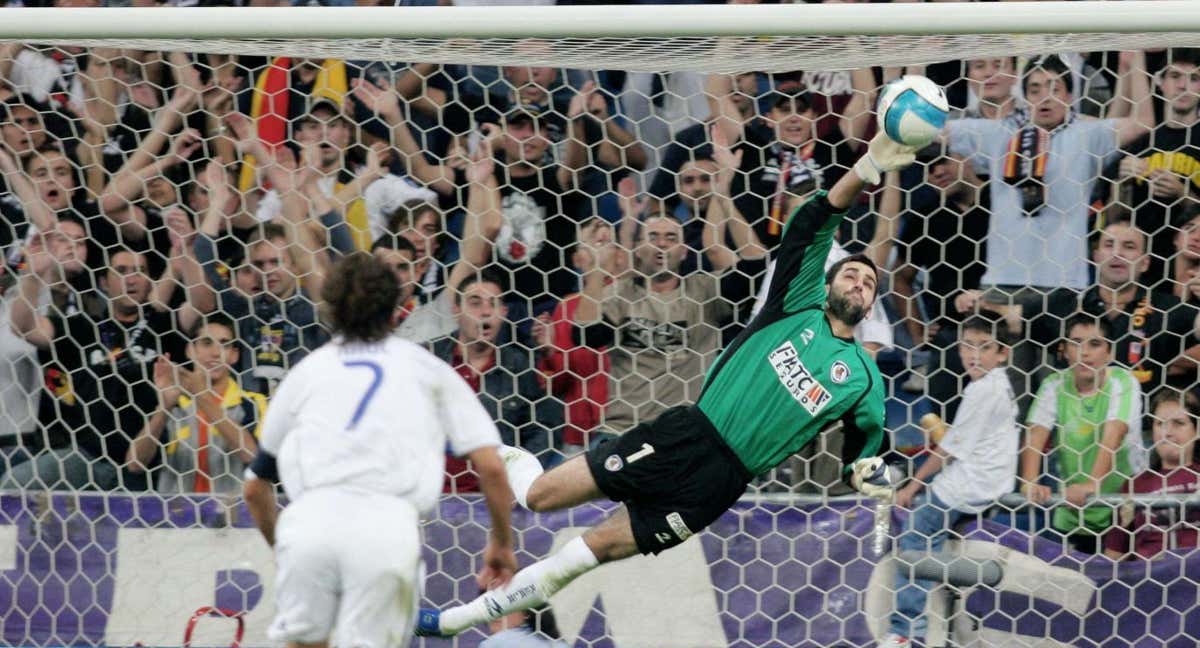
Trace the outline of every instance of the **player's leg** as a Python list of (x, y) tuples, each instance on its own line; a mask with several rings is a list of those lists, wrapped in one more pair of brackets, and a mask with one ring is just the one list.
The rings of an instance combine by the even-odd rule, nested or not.
[(510, 446), (500, 446), (499, 452), (505, 466), (510, 485), (517, 501), (522, 507), (539, 512), (569, 508), (604, 496), (597, 485), (583, 455), (578, 455), (544, 473), (540, 463), (533, 455), (522, 449)]
[(357, 538), (352, 542), (347, 542), (341, 556), (342, 588), (340, 605), (338, 609), (334, 645), (358, 648), (399, 648), (409, 644), (416, 616), (423, 574), (420, 552), (421, 543), (416, 512), (412, 507), (393, 498), (377, 496), (363, 502), (364, 507), (375, 511), (375, 515), (364, 515), (352, 531)]
[(293, 648), (322, 647), (327, 645), (335, 621), (339, 600), (340, 583), (336, 552), (326, 537), (329, 517), (318, 503), (300, 500), (290, 505), (280, 516), (276, 530), (276, 575), (275, 592), (276, 614), (267, 634), (273, 641), (284, 642)]
[(623, 506), (613, 515), (578, 538), (571, 540), (553, 555), (518, 572), (510, 583), (503, 587), (487, 592), (469, 603), (442, 611), (422, 611), (417, 634), (427, 636), (453, 636), (472, 627), (523, 610), (529, 609), (545, 603), (556, 593), (576, 578), (603, 563), (624, 559), (639, 552), (628, 509)]

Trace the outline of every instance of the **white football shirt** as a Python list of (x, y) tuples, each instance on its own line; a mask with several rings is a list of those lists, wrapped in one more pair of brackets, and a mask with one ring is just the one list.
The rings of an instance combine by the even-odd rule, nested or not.
[(979, 379), (969, 383), (963, 392), (962, 400), (952, 424), (939, 445), (954, 458), (933, 478), (931, 491), (950, 508), (975, 513), (986, 509), (1002, 496), (1013, 491), (1020, 449), (1021, 432), (1017, 422), (1018, 410), (1005, 367), (996, 367)]
[(276, 457), (280, 479), (289, 498), (296, 500), (308, 491), (327, 487), (393, 495), (408, 500), (422, 513), (433, 508), (443, 483), (446, 445), (458, 456), (489, 446), (499, 446), (500, 438), (494, 423), (465, 381), (448, 365), (416, 344), (392, 336), (378, 344), (345, 344), (336, 339), (312, 353), (290, 370), (271, 400), (262, 430), (261, 449)]

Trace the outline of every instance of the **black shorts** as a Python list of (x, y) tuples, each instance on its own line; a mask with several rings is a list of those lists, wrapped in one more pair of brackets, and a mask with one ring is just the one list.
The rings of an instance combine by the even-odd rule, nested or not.
[(644, 554), (655, 554), (679, 544), (714, 521), (741, 497), (752, 477), (699, 409), (688, 406), (668, 409), (652, 422), (642, 423), (621, 436), (604, 442), (586, 453), (586, 460), (599, 489), (613, 501), (625, 503), (629, 511), (634, 535), (639, 551)]

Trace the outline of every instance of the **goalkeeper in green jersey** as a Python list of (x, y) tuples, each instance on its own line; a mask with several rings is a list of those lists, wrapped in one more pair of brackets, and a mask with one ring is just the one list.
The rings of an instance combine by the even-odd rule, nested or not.
[(559, 510), (604, 497), (626, 505), (548, 558), (519, 571), (509, 583), (479, 583), (483, 587), (496, 587), (467, 604), (444, 610), (421, 610), (416, 634), (427, 636), (451, 636), (482, 623), (547, 602), (562, 587), (599, 564), (670, 549), (706, 527), (739, 500), (749, 482), (802, 448), (831, 423), (844, 423), (844, 457), (851, 484), (865, 495), (889, 499), (892, 492), (882, 461), (875, 456), (884, 435), (884, 387), (877, 367), (853, 337), (852, 328), (869, 312), (876, 298), (877, 270), (868, 256), (856, 255), (840, 260), (827, 273), (822, 270), (840, 220), (867, 183), (879, 184), (882, 173), (907, 167), (914, 160), (914, 149), (894, 142), (881, 133), (871, 141), (866, 155), (827, 192), (819, 192), (791, 214), (780, 244), (776, 270), (764, 309), (720, 356), (708, 373), (698, 403), (669, 410), (543, 474), (538, 460), (521, 450), (507, 447), (501, 450), (517, 502), (533, 511)]

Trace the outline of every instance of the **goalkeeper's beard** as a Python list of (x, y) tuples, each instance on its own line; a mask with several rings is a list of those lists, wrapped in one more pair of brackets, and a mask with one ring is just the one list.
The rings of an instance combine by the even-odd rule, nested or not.
[(830, 291), (828, 296), (826, 310), (831, 317), (851, 327), (855, 326), (865, 318), (867, 310), (865, 305), (859, 305), (852, 302), (843, 294)]

